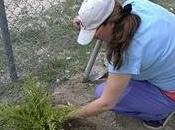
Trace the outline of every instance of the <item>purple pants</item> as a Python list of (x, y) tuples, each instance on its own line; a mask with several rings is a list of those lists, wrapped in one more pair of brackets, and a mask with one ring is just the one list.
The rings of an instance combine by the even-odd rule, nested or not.
[[(129, 116), (137, 118), (143, 120), (148, 120), (146, 121), (153, 120), (160, 120), (166, 118), (171, 112), (175, 111), (175, 101), (166, 96), (164, 92), (157, 87), (153, 85), (146, 81), (141, 81), (131, 80), (127, 88), (121, 98), (120, 101), (112, 110), (113, 111), (117, 113), (120, 113)], [(101, 83), (103, 84), (98, 85), (96, 89), (96, 96), (98, 99), (101, 95), (104, 89), (106, 83)]]

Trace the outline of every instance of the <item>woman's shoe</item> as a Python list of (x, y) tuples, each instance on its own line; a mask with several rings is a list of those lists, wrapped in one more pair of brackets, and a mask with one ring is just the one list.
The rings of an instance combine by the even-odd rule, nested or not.
[(170, 113), (168, 117), (164, 119), (160, 120), (152, 121), (145, 121), (144, 119), (143, 124), (144, 126), (149, 129), (155, 130), (159, 130), (165, 127), (165, 126), (168, 122), (171, 117), (175, 114), (175, 110), (174, 112)]

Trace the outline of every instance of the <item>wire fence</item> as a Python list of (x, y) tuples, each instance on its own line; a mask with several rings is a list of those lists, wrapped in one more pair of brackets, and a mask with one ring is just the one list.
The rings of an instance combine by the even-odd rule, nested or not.
[[(65, 52), (65, 50), (75, 43), (75, 39), (71, 36), (77, 33), (73, 31), (72, 24), (72, 20), (76, 13), (78, 8), (81, 1), (75, 0), (74, 1), (70, 0), (5, 0), (5, 6), (11, 38), (18, 75), (20, 77), (22, 77), (29, 73), (37, 71), (42, 68), (43, 64), (47, 64), (48, 62), (52, 62), (50, 59), (54, 60), (61, 59)], [(2, 41), (2, 37), (0, 37), (0, 82), (8, 82), (10, 78), (8, 69), (7, 64), (7, 58), (5, 54), (4, 45)]]
[(5, 11), (4, 1), (2, 0), (0, 2), (0, 25), (2, 32), (2, 37), (4, 44), (5, 48), (8, 61), (8, 65), (10, 76), (13, 81), (17, 80), (17, 74), (15, 65), (14, 60), (13, 52), (11, 43), (10, 34), (9, 32), (7, 19)]

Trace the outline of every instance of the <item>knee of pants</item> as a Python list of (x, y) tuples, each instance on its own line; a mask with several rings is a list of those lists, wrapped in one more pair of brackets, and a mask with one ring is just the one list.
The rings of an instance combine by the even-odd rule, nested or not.
[(106, 85), (106, 81), (105, 83), (102, 83), (96, 86), (95, 94), (96, 98), (102, 97), (100, 96), (102, 95), (105, 85)]

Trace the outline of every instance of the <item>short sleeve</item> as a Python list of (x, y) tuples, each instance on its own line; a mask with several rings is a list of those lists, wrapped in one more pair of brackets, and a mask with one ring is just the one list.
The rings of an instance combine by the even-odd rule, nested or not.
[(141, 62), (139, 61), (142, 61), (138, 58), (130, 57), (126, 57), (125, 61), (124, 62), (121, 67), (117, 70), (117, 68), (114, 68), (114, 67), (113, 63), (108, 63), (108, 72), (114, 74), (132, 74), (136, 75), (140, 74)]

